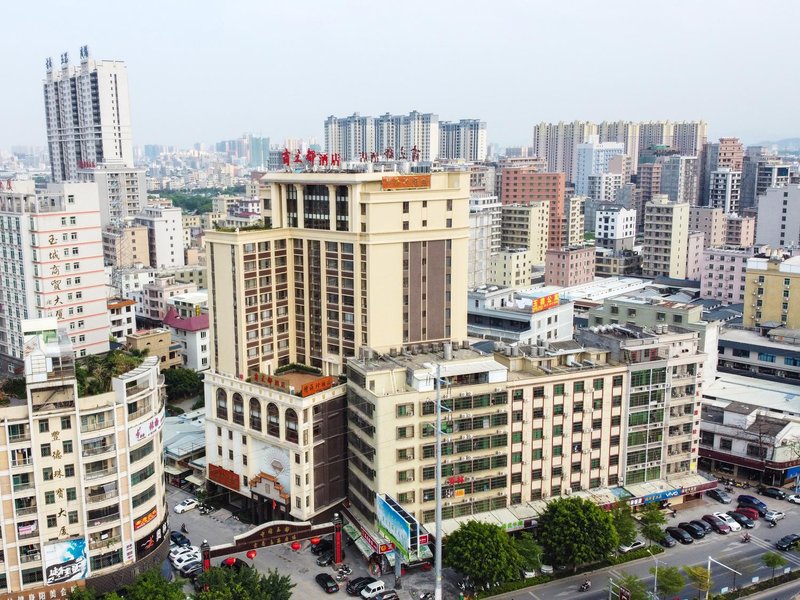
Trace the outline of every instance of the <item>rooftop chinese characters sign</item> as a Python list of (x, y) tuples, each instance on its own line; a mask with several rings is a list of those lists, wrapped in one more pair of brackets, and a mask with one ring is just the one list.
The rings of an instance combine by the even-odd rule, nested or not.
[(555, 307), (559, 305), (559, 293), (555, 293), (549, 295), (534, 299), (532, 306), (532, 312), (535, 313), (549, 309)]
[(306, 397), (322, 391), (330, 389), (334, 384), (334, 380), (332, 376), (326, 376), (302, 385), (300, 392), (301, 397)]
[(407, 175), (388, 176), (382, 178), (382, 190), (388, 190), (415, 189), (430, 189), (431, 185), (431, 174), (413, 174)]

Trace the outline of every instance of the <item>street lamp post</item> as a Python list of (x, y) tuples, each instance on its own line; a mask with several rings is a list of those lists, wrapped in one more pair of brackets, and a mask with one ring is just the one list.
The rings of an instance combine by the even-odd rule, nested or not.
[[(711, 579), (711, 566), (712, 562), (721, 566), (734, 573), (734, 587), (735, 585), (735, 575), (742, 575), (741, 573), (730, 567), (716, 560), (709, 556), (707, 570), (709, 579), (709, 583)], [(711, 585), (709, 585), (709, 588), (706, 592), (705, 600), (709, 599)]]
[(648, 552), (654, 560), (655, 562), (654, 579), (653, 590), (650, 594), (650, 597), (654, 600), (658, 600), (658, 594), (657, 590), (658, 580), (658, 573), (659, 561), (657, 557), (653, 554), (649, 547)]

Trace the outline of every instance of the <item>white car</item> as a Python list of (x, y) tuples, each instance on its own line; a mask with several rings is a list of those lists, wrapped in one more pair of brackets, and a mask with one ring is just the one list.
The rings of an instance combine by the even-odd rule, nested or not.
[(635, 539), (629, 546), (621, 545), (618, 549), (619, 553), (623, 554), (642, 548), (646, 546), (645, 542), (639, 539)]
[(732, 517), (726, 513), (719, 512), (712, 513), (730, 527), (731, 532), (736, 532), (741, 530), (741, 525), (736, 521)]
[(198, 554), (200, 554), (200, 548), (197, 546), (177, 546), (169, 552), (169, 558), (171, 561), (179, 556), (188, 552)]
[(190, 510), (194, 509), (198, 506), (199, 502), (196, 498), (188, 498), (177, 504), (174, 508), (174, 513), (180, 514)]
[(765, 521), (776, 522), (783, 519), (786, 515), (781, 511), (768, 510), (763, 517)]
[(800, 504), (800, 495), (798, 494), (795, 494), (787, 496), (786, 500), (791, 503), (798, 504)]
[(175, 559), (171, 560), (173, 566), (177, 569), (179, 569), (186, 564), (193, 562), (201, 561), (201, 557), (200, 553), (187, 552), (183, 554), (178, 555)]

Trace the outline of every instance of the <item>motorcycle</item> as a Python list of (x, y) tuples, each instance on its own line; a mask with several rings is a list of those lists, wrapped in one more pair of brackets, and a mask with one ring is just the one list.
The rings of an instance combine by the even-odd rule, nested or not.
[(419, 596), (419, 600), (434, 600), (434, 594), (431, 592), (421, 592)]
[(352, 574), (352, 570), (348, 565), (344, 564), (338, 568), (338, 572), (341, 576), (341, 574), (348, 575)]
[(579, 592), (584, 592), (590, 590), (591, 586), (591, 582), (587, 580), (579, 587)]
[(180, 531), (184, 534), (188, 534), (188, 531), (185, 525), (186, 524), (181, 524)]
[(335, 579), (337, 582), (344, 583), (348, 581), (348, 579), (347, 575), (340, 573), (336, 575), (335, 574)]
[(745, 534), (741, 536), (741, 542), (743, 543), (747, 543), (751, 541), (751, 537), (749, 534)]
[(771, 521), (769, 521), (769, 528), (773, 528), (776, 527), (777, 523), (777, 521), (773, 520)]

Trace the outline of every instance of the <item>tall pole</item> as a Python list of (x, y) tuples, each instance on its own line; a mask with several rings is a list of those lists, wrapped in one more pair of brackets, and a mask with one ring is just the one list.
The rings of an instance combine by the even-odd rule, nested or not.
[(442, 583), (442, 430), (441, 407), (441, 391), (440, 364), (436, 364), (436, 378), (435, 382), (436, 398), (436, 452), (435, 475), (435, 577), (434, 600), (443, 600)]
[(653, 597), (657, 600), (658, 598), (657, 592), (658, 572), (658, 558), (654, 556), (655, 564), (654, 578)]
[(709, 584), (707, 589), (706, 592), (705, 600), (709, 600), (710, 591), (711, 585), (710, 586), (711, 574), (711, 563), (712, 559), (709, 555), (708, 560), (708, 565), (707, 569), (708, 579)]

